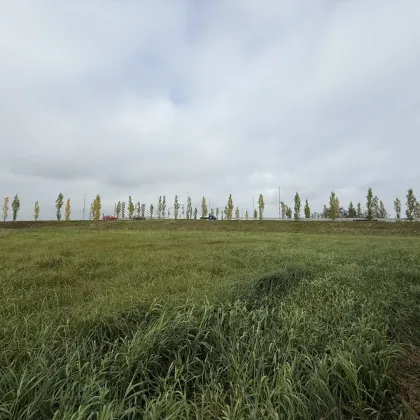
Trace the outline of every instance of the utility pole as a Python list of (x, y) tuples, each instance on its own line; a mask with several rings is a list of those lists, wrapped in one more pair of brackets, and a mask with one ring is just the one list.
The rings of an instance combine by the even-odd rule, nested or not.
[(86, 193), (84, 193), (84, 199), (83, 214), (83, 222), (85, 219), (85, 211), (86, 197)]

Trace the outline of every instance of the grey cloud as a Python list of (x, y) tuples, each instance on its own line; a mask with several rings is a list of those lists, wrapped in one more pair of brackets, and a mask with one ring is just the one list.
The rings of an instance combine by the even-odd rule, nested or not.
[(59, 6), (43, 0), (23, 7), (12, 1), (3, 6), (0, 23), (4, 35), (0, 39), (0, 167), (3, 195), (21, 193), (22, 217), (31, 218), (33, 200), (39, 199), (45, 217), (54, 215), (53, 201), (60, 190), (74, 199), (75, 215), (80, 215), (85, 191), (89, 200), (100, 191), (105, 205), (112, 209), (113, 203), (131, 194), (143, 202), (155, 202), (157, 195), (192, 195), (197, 206), (203, 194), (217, 205), (224, 206), (231, 192), (237, 205), (250, 209), (252, 198), (263, 192), (267, 202), (267, 215), (277, 215), (278, 189), (281, 185), (282, 198), (291, 205), (296, 190), (320, 210), (334, 189), (343, 203), (364, 201), (367, 187), (371, 184), (390, 210), (395, 196), (403, 197), (409, 186), (419, 193), (419, 158), (420, 30), (415, 18), (420, 12), (418, 0), (396, 1), (322, 1), (268, 2), (264, 7), (252, 0), (201, 2), (190, 1), (153, 3), (131, 0), (122, 2), (76, 1)]

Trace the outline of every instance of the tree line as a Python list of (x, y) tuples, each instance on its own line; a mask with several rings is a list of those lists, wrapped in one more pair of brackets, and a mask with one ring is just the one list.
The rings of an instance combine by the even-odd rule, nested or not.
[[(351, 200), (347, 207), (342, 207), (338, 197), (334, 191), (331, 192), (328, 204), (324, 204), (322, 213), (312, 213), (308, 200), (305, 199), (303, 211), (304, 219), (323, 218), (334, 220), (340, 218), (365, 218), (370, 221), (379, 218), (388, 218), (388, 213), (382, 200), (373, 195), (372, 188), (369, 188), (366, 195), (366, 202), (364, 208), (359, 201), (355, 206)], [(172, 207), (167, 209), (167, 203), (166, 196), (160, 196), (157, 203), (156, 216), (159, 220), (172, 215), (176, 220), (181, 216), (188, 220), (198, 218), (199, 212), (197, 208), (192, 206), (192, 199), (188, 195), (186, 206), (180, 203), (178, 195), (176, 195)], [(131, 196), (128, 196), (128, 203), (119, 201), (114, 206), (114, 217), (119, 218), (127, 218), (132, 219), (135, 215), (145, 217), (153, 218), (155, 214), (155, 208), (152, 203), (146, 210), (146, 204), (134, 203)], [(231, 193), (225, 207), (208, 208), (207, 201), (203, 195), (201, 202), (201, 218), (213, 215), (224, 220), (240, 219), (240, 211), (238, 206), (234, 206)], [(409, 188), (405, 197), (405, 216), (410, 221), (420, 218), (420, 202), (414, 194), (413, 189)], [(281, 218), (293, 218), (297, 220), (301, 219), (301, 198), (297, 191), (294, 197), (293, 209), (282, 201), (280, 204)], [(12, 220), (16, 221), (20, 207), (20, 201), (17, 193), (10, 204), (9, 196), (3, 199), (2, 216), (4, 222), (8, 221), (10, 206), (12, 210)], [(92, 202), (90, 208), (89, 219), (97, 222), (100, 218), (102, 205), (99, 193)], [(258, 209), (253, 210), (252, 218), (262, 220), (264, 215), (265, 205), (263, 195), (260, 194), (258, 200)], [(55, 202), (57, 222), (62, 219), (62, 208), (64, 204), (64, 196), (60, 191)], [(398, 196), (394, 201), (394, 209), (397, 220), (401, 219), (402, 211), (402, 204)], [(67, 221), (71, 219), (71, 200), (67, 198), (64, 210), (64, 219)], [(34, 203), (34, 220), (38, 221), (40, 214), (39, 200)], [(247, 221), (250, 217), (247, 209), (244, 216)]]

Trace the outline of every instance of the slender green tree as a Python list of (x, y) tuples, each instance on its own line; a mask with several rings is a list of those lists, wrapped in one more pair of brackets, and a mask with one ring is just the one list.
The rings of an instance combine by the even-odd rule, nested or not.
[(294, 218), (295, 220), (299, 220), (300, 219), (301, 201), (301, 200), (299, 195), (297, 191), (294, 198)]
[(40, 212), (40, 208), (39, 203), (37, 200), (34, 205), (34, 220), (37, 221), (38, 221)]
[(394, 209), (396, 214), (396, 218), (399, 219), (400, 219), (401, 213), (401, 202), (398, 197), (397, 197), (394, 202)]
[(261, 221), (263, 219), (263, 215), (265, 207), (264, 199), (262, 194), (260, 194), (259, 197), (258, 202), (258, 206), (259, 220)]
[(121, 204), (121, 218), (124, 219), (126, 214), (126, 204), (127, 203), (123, 202)]
[(166, 196), (164, 195), (162, 199), (162, 218), (166, 217), (165, 216), (166, 206)]
[(70, 220), (71, 210), (71, 205), (70, 198), (68, 198), (66, 202), (65, 211), (65, 220), (68, 221)]
[(228, 220), (231, 220), (233, 216), (233, 211), (234, 207), (233, 205), (232, 194), (230, 194), (228, 199), (227, 210), (226, 215)]
[(7, 222), (6, 221), (8, 217), (9, 207), (9, 197), (5, 197), (3, 203), (2, 209), (3, 213), (3, 222)]
[(383, 218), (381, 219), (387, 218), (388, 214), (385, 208), (384, 204), (382, 200), (380, 200), (379, 203), (379, 218)]
[(306, 219), (310, 219), (311, 215), (310, 208), (307, 198), (305, 201), (304, 212), (304, 214)]
[(141, 209), (142, 209), (141, 204), (142, 203), (138, 202), (136, 204), (135, 212), (137, 216), (141, 216), (142, 215), (141, 212), (142, 214)]
[(219, 216), (219, 209), (217, 206), (216, 211), (216, 218), (220, 217)]
[(369, 221), (372, 221), (373, 217), (373, 194), (372, 189), (373, 188), (369, 187), (366, 198), (367, 198), (366, 207), (366, 216)]
[(349, 218), (353, 218), (356, 217), (356, 209), (355, 209), (353, 204), (351, 200), (348, 208), (348, 216)]
[(373, 218), (379, 218), (380, 216), (380, 204), (379, 199), (377, 196), (373, 196), (375, 197), (372, 200), (372, 214)]
[(159, 196), (157, 210), (159, 220), (160, 218), (161, 220), (162, 212), (162, 198), (163, 197)]
[(357, 216), (358, 218), (362, 218), (363, 217), (363, 213), (361, 204), (359, 201), (357, 204)]
[(414, 211), (414, 215), (415, 219), (420, 219), (420, 202), (416, 201), (416, 203)]
[(15, 222), (17, 218), (17, 215), (19, 211), (20, 207), (20, 201), (18, 195), (19, 194), (16, 194), (12, 202), (12, 212), (13, 222)]
[(340, 216), (340, 207), (338, 198), (335, 193), (336, 192), (332, 191), (330, 197), (330, 217), (333, 221)]
[(175, 196), (174, 205), (174, 217), (176, 221), (178, 218), (179, 210), (179, 206), (178, 195)]
[(257, 209), (254, 209), (254, 215), (253, 215), (255, 220), (258, 219), (258, 214)]
[(239, 207), (236, 207), (235, 212), (235, 216), (236, 220), (239, 220), (240, 218), (240, 212)]
[(417, 202), (413, 191), (414, 190), (410, 188), (407, 193), (406, 198), (406, 215), (408, 219), (410, 222), (414, 220), (415, 214), (414, 215)]
[(198, 211), (196, 207), (194, 209), (194, 219), (197, 219)]
[(122, 203), (119, 201), (116, 206), (116, 217), (119, 218), (120, 218), (121, 213), (122, 209)]
[(151, 219), (153, 218), (154, 208), (153, 204), (151, 204), (150, 207), (150, 219)]
[(324, 204), (324, 205), (322, 213), (322, 217), (326, 219), (330, 218), (330, 209)]
[(281, 214), (283, 219), (287, 217), (286, 216), (287, 207), (284, 202), (281, 202)]
[(246, 210), (245, 215), (245, 220), (248, 220), (249, 219), (248, 210)]
[(203, 196), (201, 204), (201, 215), (203, 218), (207, 216), (208, 212), (208, 210), (206, 200), (204, 196)]
[(62, 193), (59, 193), (59, 194), (56, 200), (56, 217), (59, 222), (61, 219), (61, 209), (63, 205), (63, 200), (64, 198)]
[(291, 219), (292, 217), (292, 211), (291, 207), (287, 207), (286, 212), (286, 214), (287, 218)]
[(134, 214), (135, 208), (133, 201), (131, 196), (129, 196), (128, 201), (128, 215), (130, 220), (132, 219)]
[(192, 207), (192, 201), (190, 196), (188, 196), (187, 203), (187, 220), (192, 219), (193, 210)]
[(101, 199), (99, 193), (94, 200), (93, 209), (93, 219), (96, 221), (98, 221), (100, 217), (101, 209)]

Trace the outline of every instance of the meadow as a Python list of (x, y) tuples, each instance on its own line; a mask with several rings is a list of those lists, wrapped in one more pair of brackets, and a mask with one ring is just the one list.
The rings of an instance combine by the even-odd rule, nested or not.
[(6, 223), (0, 230), (0, 419), (350, 419), (417, 419), (420, 414), (420, 223), (367, 223), (204, 221), (128, 221), (114, 222)]

